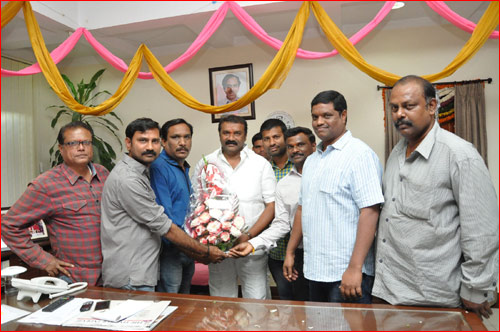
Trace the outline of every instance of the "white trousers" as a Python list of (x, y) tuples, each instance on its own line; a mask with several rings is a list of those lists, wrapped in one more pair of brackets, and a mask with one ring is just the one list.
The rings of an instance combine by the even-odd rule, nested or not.
[(241, 283), (243, 298), (262, 299), (270, 298), (270, 291), (267, 276), (267, 264), (268, 254), (251, 255), (241, 258), (227, 258), (219, 264), (209, 264), (209, 287), (211, 296), (233, 297), (234, 298), (238, 297), (238, 277)]

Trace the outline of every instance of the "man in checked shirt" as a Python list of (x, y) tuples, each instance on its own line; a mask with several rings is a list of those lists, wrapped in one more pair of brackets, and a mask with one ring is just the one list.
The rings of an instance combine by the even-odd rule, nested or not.
[[(39, 176), (30, 183), (24, 193), (2, 218), (2, 239), (15, 254), (32, 267), (44, 270), (51, 276), (56, 276), (70, 283), (84, 281), (96, 286), (100, 281), (102, 260), (100, 236), (101, 196), (104, 183), (109, 173), (103, 166), (91, 162), (93, 155), (92, 141), (93, 129), (84, 122), (71, 122), (60, 129), (58, 136), (59, 150), (64, 162)], [(52, 254), (45, 251), (37, 244), (32, 241), (28, 228), (40, 220), (43, 219), (46, 224), (52, 249)]]

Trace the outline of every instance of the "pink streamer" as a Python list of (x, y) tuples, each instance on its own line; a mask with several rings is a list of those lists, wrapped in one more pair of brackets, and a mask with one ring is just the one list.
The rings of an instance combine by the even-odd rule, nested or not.
[[(230, 2), (230, 8), (235, 15), (248, 30), (263, 42), (277, 50), (279, 50), (283, 42), (275, 38), (268, 35), (249, 14), (245, 11), (235, 2)], [(383, 7), (377, 14), (374, 19), (349, 39), (353, 45), (354, 45), (360, 41), (382, 21), (390, 11), (396, 1), (387, 1)], [(335, 56), (339, 53), (336, 49), (330, 52), (315, 52), (304, 50), (299, 48), (297, 52), (297, 57), (304, 59), (318, 59)]]
[[(50, 53), (53, 60), (56, 64), (66, 57), (69, 53), (74, 47), (82, 35), (83, 31), (87, 29), (84, 28), (79, 28), (60, 45)], [(41, 72), (40, 66), (36, 63), (18, 71), (13, 71), (1, 69), (1, 77), (20, 76), (33, 75)]]
[[(457, 27), (467, 32), (472, 33), (476, 27), (476, 24), (460, 16), (454, 12), (442, 1), (426, 1), (427, 5), (431, 8), (437, 13), (444, 18)], [(489, 37), (491, 39), (499, 39), (499, 31), (493, 31)]]
[[(236, 2), (224, 2), (220, 8), (214, 13), (196, 39), (186, 51), (178, 58), (164, 68), (168, 74), (179, 68), (193, 57), (219, 27), (226, 15), (229, 8), (246, 28), (258, 38), (265, 43), (279, 51), (283, 42), (268, 35), (262, 27), (247, 13)], [(125, 72), (128, 70), (128, 65), (121, 59), (114, 55), (95, 39), (91, 33), (85, 28), (78, 28), (68, 39), (51, 53), (52, 58), (57, 65), (74, 47), (82, 34), (99, 55), (111, 65), (120, 71)], [(387, 1), (372, 21), (350, 38), (350, 40), (354, 45), (361, 40), (379, 24), (386, 16), (394, 5), (395, 1)], [(315, 52), (299, 49), (296, 55), (300, 58), (307, 59), (318, 59), (335, 56), (339, 53), (336, 49), (330, 52)], [(41, 72), (39, 65), (35, 64), (16, 72), (2, 69), (2, 76), (12, 76), (33, 75)], [(142, 79), (153, 79), (152, 73), (146, 72), (140, 72), (138, 77)]]

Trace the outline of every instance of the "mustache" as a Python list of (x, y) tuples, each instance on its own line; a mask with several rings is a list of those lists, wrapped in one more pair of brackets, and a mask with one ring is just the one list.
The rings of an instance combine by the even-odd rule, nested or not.
[(158, 154), (153, 150), (147, 150), (141, 153), (143, 154), (140, 155), (151, 155), (155, 156)]
[(398, 126), (404, 125), (409, 126), (413, 126), (413, 123), (412, 122), (408, 120), (401, 119), (395, 122), (395, 127), (398, 128), (400, 127)]
[(234, 145), (238, 145), (238, 142), (236, 141), (230, 140), (228, 140), (224, 142), (225, 145), (234, 144)]
[(291, 155), (291, 158), (293, 158), (297, 156), (304, 156), (304, 154), (302, 153), (295, 153)]

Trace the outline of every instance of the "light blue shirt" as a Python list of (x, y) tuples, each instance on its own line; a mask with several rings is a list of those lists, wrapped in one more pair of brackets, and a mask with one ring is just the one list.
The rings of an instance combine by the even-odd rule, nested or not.
[[(301, 192), (299, 202), (302, 207), (302, 223), (304, 254), (304, 274), (307, 279), (320, 282), (333, 282), (340, 281), (349, 263), (355, 243), (360, 209), (384, 202), (381, 185), (382, 173), (382, 166), (376, 154), (363, 141), (353, 137), (348, 130), (339, 140), (322, 151), (323, 142), (319, 144), (317, 151), (307, 158), (303, 170)], [(374, 276), (374, 265), (373, 248), (371, 248), (365, 260), (362, 271), (369, 275)]]

